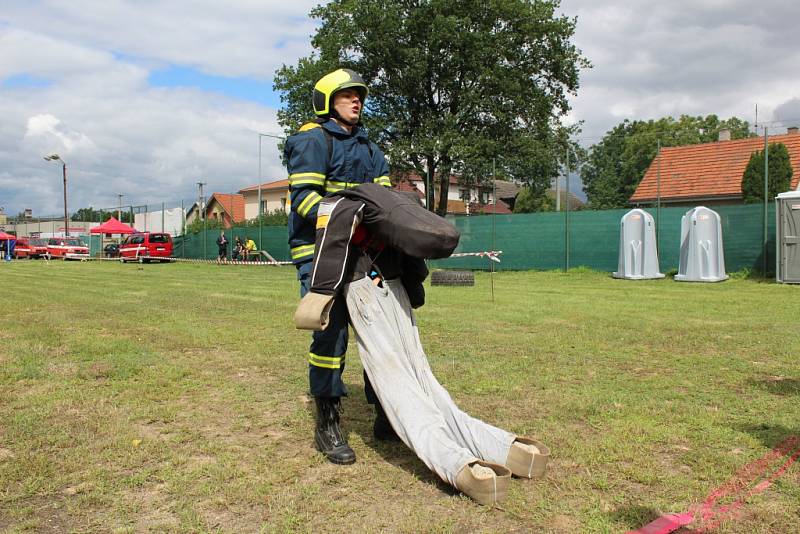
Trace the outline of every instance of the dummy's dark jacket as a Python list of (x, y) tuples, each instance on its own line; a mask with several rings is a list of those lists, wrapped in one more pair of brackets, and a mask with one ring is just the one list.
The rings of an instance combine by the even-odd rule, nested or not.
[[(310, 290), (315, 293), (333, 295), (345, 284), (355, 277), (364, 276), (374, 269), (387, 279), (401, 278), (413, 307), (419, 307), (424, 301), (423, 282), (428, 273), (424, 260), (448, 257), (458, 244), (459, 232), (445, 220), (422, 207), (417, 199), (376, 184), (365, 184), (324, 199), (319, 205), (317, 219), (315, 257)], [(360, 224), (366, 229), (366, 237), (358, 244), (353, 242)]]

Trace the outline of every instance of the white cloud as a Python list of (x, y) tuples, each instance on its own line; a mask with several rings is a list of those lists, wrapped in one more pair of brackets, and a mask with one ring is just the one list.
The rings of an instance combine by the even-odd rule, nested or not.
[[(0, 16), (0, 150), (0, 204), (13, 214), (29, 206), (39, 215), (58, 214), (62, 208), (60, 167), (42, 160), (43, 155), (56, 152), (67, 162), (69, 208), (116, 206), (118, 193), (125, 194), (125, 203), (178, 205), (195, 197), (196, 181), (207, 182), (207, 191), (231, 192), (258, 181), (258, 132), (279, 132), (274, 109), (196, 88), (159, 88), (148, 85), (149, 70), (180, 60), (180, 53), (195, 49), (193, 64), (213, 73), (236, 75), (258, 71), (268, 80), (279, 62), (295, 63), (297, 56), (280, 56), (256, 42), (251, 46), (238, 40), (208, 46), (208, 33), (178, 37), (166, 27), (173, 5), (165, 12), (153, 4), (144, 19), (137, 19), (131, 10), (144, 4), (92, 3), (92, 9), (79, 2), (66, 11), (59, 5), (25, 5)], [(286, 177), (274, 141), (264, 138), (262, 174), (264, 181)], [(285, 12), (260, 25), (255, 19), (226, 31), (253, 36), (282, 24), (284, 33), (289, 32)], [(220, 14), (216, 6), (185, 22), (191, 27), (207, 23)], [(7, 84), (3, 82), (21, 75), (42, 83)], [(229, 22), (217, 17), (217, 25), (224, 28)], [(204, 6), (192, 4), (194, 13)], [(237, 50), (248, 45), (248, 53)], [(291, 15), (303, 18), (303, 11)]]
[[(125, 193), (124, 202), (177, 204), (196, 197), (196, 181), (208, 182), (207, 191), (229, 192), (258, 182), (258, 132), (278, 132), (275, 109), (196, 88), (153, 87), (147, 82), (152, 72), (174, 65), (217, 76), (240, 77), (269, 82), (280, 64), (292, 64), (310, 52), (309, 38), (316, 23), (306, 16), (318, 0), (287, 2), (255, 0), (133, 1), (41, 0), (34, 2), (7, 2), (0, 14), (0, 186), (0, 203), (10, 214), (30, 206), (37, 214), (58, 214), (62, 207), (60, 168), (41, 159), (46, 153), (57, 152), (68, 162), (70, 207), (117, 205), (116, 193)], [(742, 0), (641, 0), (636, 2), (563, 0), (560, 11), (579, 18), (575, 42), (596, 67), (583, 72), (580, 89), (569, 118), (584, 121), (584, 145), (595, 141), (624, 118), (644, 119), (683, 114), (735, 115), (753, 122), (755, 103), (759, 105), (759, 121), (800, 122), (800, 55), (795, 36), (800, 4), (778, 0), (765, 0), (757, 4)], [(285, 178), (274, 139), (263, 138), (263, 180)]]
[(705, 115), (714, 113), (725, 118), (734, 115), (754, 123), (756, 103), (759, 107), (759, 122), (776, 119), (774, 112), (779, 105), (800, 95), (800, 75), (796, 68), (800, 61), (800, 50), (795, 46), (796, 22), (800, 16), (800, 5), (792, 2), (768, 0), (756, 4), (742, 0), (678, 0), (671, 2), (643, 0), (634, 3), (563, 0), (560, 10), (568, 16), (579, 16), (575, 41), (595, 67), (583, 73), (578, 97), (573, 99), (573, 117), (584, 121), (584, 144), (591, 144), (623, 119), (653, 119), (668, 115), (677, 116), (682, 114)]

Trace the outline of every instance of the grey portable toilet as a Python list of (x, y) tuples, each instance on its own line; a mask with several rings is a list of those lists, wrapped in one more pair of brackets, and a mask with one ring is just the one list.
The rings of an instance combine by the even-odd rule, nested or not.
[(800, 283), (800, 191), (790, 191), (779, 194), (776, 198), (776, 281), (783, 283)]
[(618, 269), (612, 276), (617, 278), (634, 280), (664, 278), (665, 275), (659, 272), (659, 265), (654, 221), (653, 216), (641, 209), (633, 209), (622, 217), (620, 223), (620, 235)]
[(719, 215), (714, 211), (701, 205), (688, 211), (682, 218), (681, 225), (681, 241), (679, 267), (678, 273), (675, 277), (675, 281), (712, 282), (724, 281), (728, 278), (725, 271), (721, 224)]

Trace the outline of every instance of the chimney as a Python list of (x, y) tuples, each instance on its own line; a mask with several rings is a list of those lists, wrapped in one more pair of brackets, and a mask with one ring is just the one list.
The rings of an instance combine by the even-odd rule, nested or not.
[(719, 139), (718, 139), (720, 142), (725, 141), (730, 141), (731, 139), (731, 133), (730, 129), (724, 128), (723, 128), (719, 130)]
[(799, 132), (799, 130), (797, 126), (792, 126), (794, 127), (788, 127), (787, 130), (787, 134), (792, 135), (797, 135)]

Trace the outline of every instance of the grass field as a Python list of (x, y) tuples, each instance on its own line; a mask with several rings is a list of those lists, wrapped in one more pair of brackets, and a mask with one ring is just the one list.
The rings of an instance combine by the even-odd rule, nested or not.
[[(621, 532), (639, 527), (665, 513), (687, 511), (785, 438), (800, 434), (800, 329), (798, 323), (800, 288), (736, 278), (720, 284), (683, 284), (668, 280), (635, 282), (614, 280), (604, 273), (506, 272), (494, 275), (494, 304), (488, 273), (478, 273), (473, 288), (427, 287), (428, 303), (417, 313), (422, 339), (435, 373), (463, 410), (515, 433), (537, 436), (554, 450), (547, 478), (537, 481), (515, 480), (503, 509), (482, 508), (441, 482), (403, 445), (378, 443), (371, 436), (371, 411), (364, 399), (360, 363), (354, 346), (349, 351), (344, 425), (359, 461), (351, 467), (331, 466), (312, 448), (313, 405), (306, 396), (308, 333), (294, 330), (291, 320), (298, 290), (292, 267), (252, 267), (20, 261), (0, 265), (4, 289), (0, 343), (0, 532)], [(800, 465), (794, 464), (763, 491), (744, 495), (738, 513), (719, 516), (718, 532), (800, 532)]]

